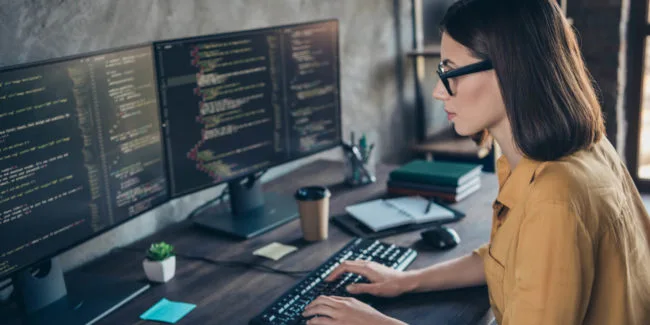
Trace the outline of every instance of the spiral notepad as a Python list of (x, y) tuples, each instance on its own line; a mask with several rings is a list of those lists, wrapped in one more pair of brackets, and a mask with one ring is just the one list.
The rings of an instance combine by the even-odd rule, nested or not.
[(447, 219), (454, 216), (454, 212), (442, 206), (432, 202), (428, 213), (425, 213), (429, 201), (419, 196), (412, 196), (410, 197), (402, 197), (391, 199), (380, 199), (362, 203), (346, 207), (346, 211), (356, 219), (374, 231), (379, 231), (407, 224), (428, 222), (440, 219)]

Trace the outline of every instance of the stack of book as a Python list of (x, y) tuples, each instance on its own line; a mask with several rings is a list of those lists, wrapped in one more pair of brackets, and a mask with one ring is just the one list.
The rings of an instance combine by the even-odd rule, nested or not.
[(412, 196), (416, 195), (428, 198), (438, 198), (444, 201), (452, 203), (460, 201), (480, 189), (481, 183), (480, 178), (482, 165), (441, 161), (435, 161), (415, 160), (392, 171), (389, 175), (389, 179), (387, 185), (388, 193), (394, 196)]

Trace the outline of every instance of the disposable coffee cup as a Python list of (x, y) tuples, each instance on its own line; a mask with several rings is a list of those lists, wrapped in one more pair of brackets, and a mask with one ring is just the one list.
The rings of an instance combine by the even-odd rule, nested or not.
[(295, 195), (298, 205), (302, 231), (304, 239), (308, 241), (316, 241), (328, 239), (329, 214), (329, 201), (331, 194), (327, 188), (322, 186), (310, 186), (300, 188), (296, 191)]

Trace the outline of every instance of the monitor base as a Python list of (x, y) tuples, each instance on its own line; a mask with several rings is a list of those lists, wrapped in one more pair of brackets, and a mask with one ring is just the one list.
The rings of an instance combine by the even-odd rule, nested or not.
[[(252, 209), (242, 212), (237, 215), (232, 214), (230, 210), (220, 210), (213, 213), (203, 213), (198, 215), (194, 218), (194, 223), (199, 226), (227, 235), (243, 239), (251, 238), (272, 230), (297, 218), (298, 214), (297, 205), (295, 200), (292, 196), (279, 194), (265, 191), (263, 200), (264, 204)], [(207, 209), (211, 212), (214, 209)]]
[[(146, 283), (142, 283), (79, 272), (66, 276), (66, 284), (62, 297), (54, 301), (39, 306), (31, 304), (35, 302), (40, 303), (39, 298), (33, 296), (38, 294), (40, 289), (52, 290), (52, 286), (46, 284), (49, 280), (50, 274), (44, 279), (33, 278), (28, 269), (21, 274), (20, 284), (17, 288), (26, 299), (24, 307), (26, 312), (25, 318), (28, 325), (63, 324), (75, 325), (82, 324), (93, 324), (148, 289), (150, 285)], [(62, 278), (58, 265), (50, 271), (55, 278)], [(46, 291), (40, 294), (48, 295)], [(35, 285), (28, 283), (32, 281)]]

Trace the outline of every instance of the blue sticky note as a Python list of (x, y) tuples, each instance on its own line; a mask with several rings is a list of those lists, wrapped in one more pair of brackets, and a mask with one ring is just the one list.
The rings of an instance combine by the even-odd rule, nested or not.
[(141, 319), (155, 321), (171, 323), (175, 323), (182, 318), (192, 310), (196, 307), (196, 305), (187, 303), (171, 301), (163, 298), (161, 300), (141, 315), (140, 316)]

